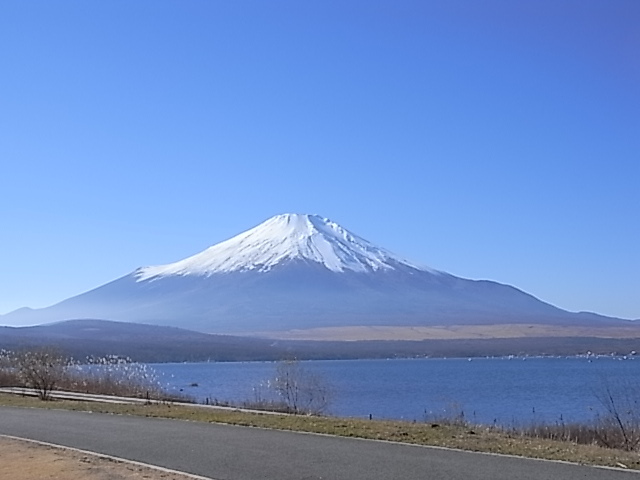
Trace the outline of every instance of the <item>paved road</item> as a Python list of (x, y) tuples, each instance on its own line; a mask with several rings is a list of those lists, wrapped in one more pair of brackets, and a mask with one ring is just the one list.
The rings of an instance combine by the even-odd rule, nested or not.
[(524, 459), (470, 453), (397, 444), (232, 426), (181, 421), (78, 412), (0, 407), (0, 433), (59, 444), (142, 462), (222, 480), (316, 480), (393, 480), (513, 480), (640, 480), (638, 473), (617, 471)]

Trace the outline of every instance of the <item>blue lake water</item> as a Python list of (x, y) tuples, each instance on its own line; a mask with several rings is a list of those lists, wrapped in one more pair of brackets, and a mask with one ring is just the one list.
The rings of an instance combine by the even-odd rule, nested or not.
[[(384, 418), (425, 421), (425, 414), (455, 413), (462, 411), (468, 420), (481, 423), (509, 425), (527, 423), (532, 421), (563, 422), (589, 420), (602, 409), (596, 395), (608, 385), (613, 388), (636, 388), (640, 383), (640, 361), (633, 357), (565, 358), (515, 358), (355, 360), (320, 361), (301, 362), (304, 369), (322, 376), (332, 387), (332, 401), (328, 413), (341, 416)], [(270, 362), (247, 362), (243, 363), (193, 363), (152, 365), (161, 378), (161, 383), (170, 390), (187, 394), (203, 402), (206, 398), (238, 402), (254, 399), (254, 387), (264, 384), (275, 376), (276, 363)]]

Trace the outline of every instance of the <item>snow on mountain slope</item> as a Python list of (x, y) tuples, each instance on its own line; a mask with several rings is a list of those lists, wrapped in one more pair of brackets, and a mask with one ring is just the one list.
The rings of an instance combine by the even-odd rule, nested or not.
[(2, 321), (22, 325), (76, 319), (103, 319), (173, 326), (211, 333), (260, 332), (281, 330), (360, 326), (399, 326), (512, 324), (578, 325), (623, 322), (594, 315), (576, 314), (559, 309), (511, 286), (489, 281), (469, 280), (413, 264), (357, 236), (329, 220), (318, 216), (286, 214), (274, 217), (252, 229), (193, 256), (172, 264), (142, 268), (101, 286), (43, 309), (18, 311), (2, 317)]
[(213, 274), (246, 271), (268, 272), (277, 265), (293, 260), (303, 260), (317, 263), (334, 272), (354, 271), (359, 273), (407, 268), (438, 274), (438, 271), (413, 264), (381, 248), (350, 232), (331, 220), (316, 215), (284, 214), (275, 216), (255, 227), (230, 239), (215, 245), (193, 256), (177, 262), (165, 265), (144, 267), (137, 270), (135, 274), (137, 281), (141, 281), (175, 275), (182, 276), (192, 275), (209, 276)]

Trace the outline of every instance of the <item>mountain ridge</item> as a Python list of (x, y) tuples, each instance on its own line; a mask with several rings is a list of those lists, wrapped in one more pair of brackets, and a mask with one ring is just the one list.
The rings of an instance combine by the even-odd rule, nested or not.
[(257, 226), (194, 255), (170, 264), (140, 268), (116, 280), (43, 309), (19, 311), (0, 317), (0, 321), (43, 323), (81, 318), (96, 318), (180, 327), (210, 333), (238, 333), (351, 326), (425, 326), (463, 324), (559, 324), (572, 325), (589, 323), (622, 324), (628, 321), (586, 313), (572, 313), (558, 308), (512, 286), (488, 280), (469, 280), (413, 263), (362, 238), (328, 219), (316, 215), (282, 214), (271, 218)]

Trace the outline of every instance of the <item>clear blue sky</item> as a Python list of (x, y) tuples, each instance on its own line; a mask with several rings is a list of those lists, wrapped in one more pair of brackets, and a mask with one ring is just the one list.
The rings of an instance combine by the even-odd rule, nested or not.
[(329, 1), (123, 1), (9, 0), (0, 4), (0, 314), (23, 306), (42, 307), (101, 285), (143, 265), (167, 263), (189, 256), (281, 212), (317, 213), (402, 256), (459, 276), (509, 283), (565, 309), (640, 319), (640, 0)]

